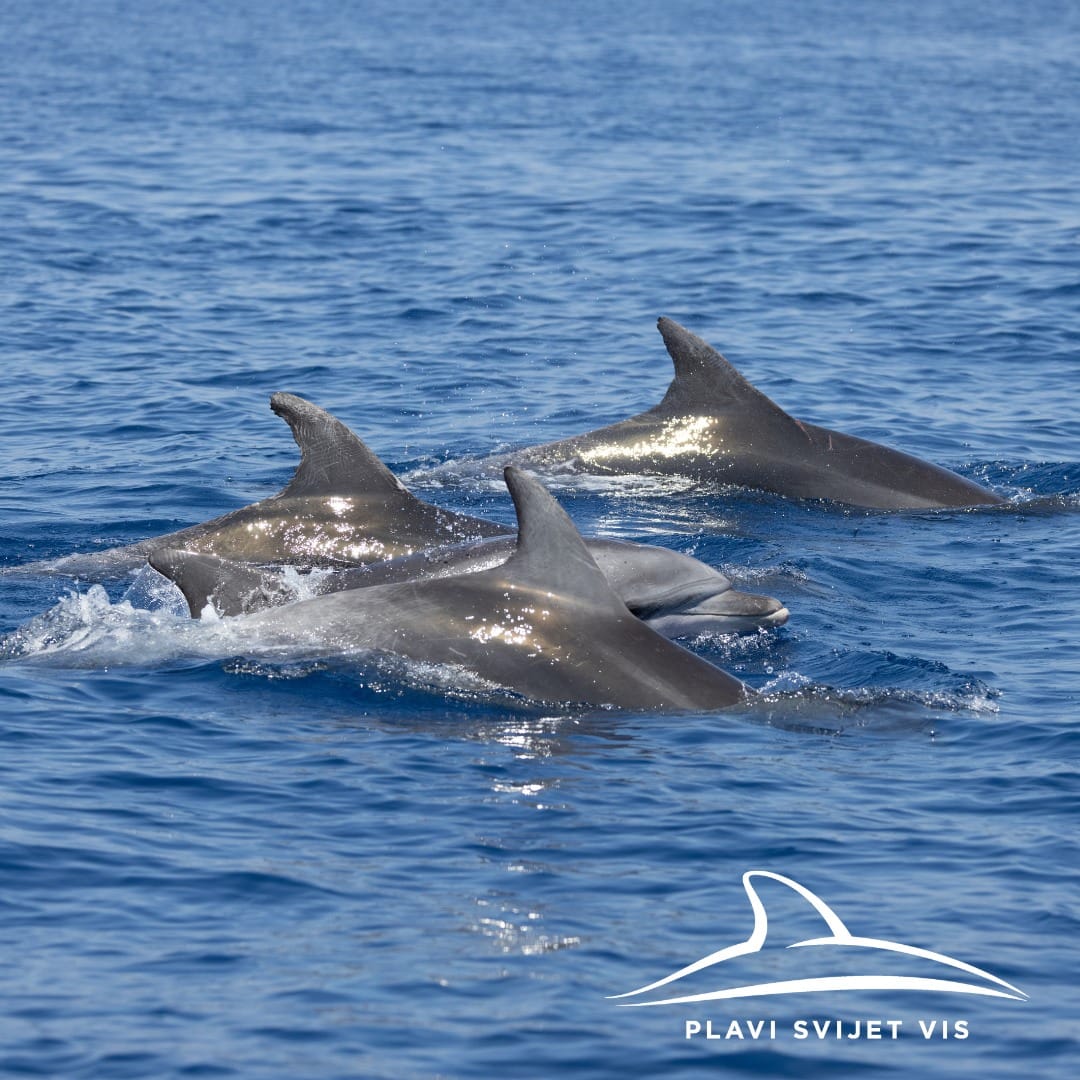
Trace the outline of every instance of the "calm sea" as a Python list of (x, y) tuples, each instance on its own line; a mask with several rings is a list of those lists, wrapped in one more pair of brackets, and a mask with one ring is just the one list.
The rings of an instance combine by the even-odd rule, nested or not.
[[(338, 414), (427, 500), (512, 521), (505, 490), (469, 475), (468, 457), (585, 431), (657, 403), (672, 371), (654, 322), (668, 314), (708, 339), (794, 416), (902, 447), (995, 488), (1005, 508), (888, 515), (640, 478), (558, 481), (553, 489), (585, 532), (665, 544), (721, 567), (742, 587), (782, 597), (793, 615), (782, 631), (692, 645), (769, 695), (752, 710), (684, 717), (546, 711), (392, 678), (376, 668), (181, 660), (182, 607), (148, 572), (103, 586), (48, 576), (0, 576), (0, 634), (37, 619), (25, 655), (0, 663), (0, 1074), (57, 1078), (768, 1077), (1072, 1077), (1080, 1009), (1080, 770), (1077, 557), (1080, 534), (1080, 8), (1065, 0), (475, 2), (5, 0), (0, 6), (1, 563), (7, 565), (151, 537), (267, 496), (282, 487), (298, 457), (267, 396), (296, 391)], [(800, 883), (859, 935), (930, 949), (1007, 979), (1028, 1000), (904, 990), (821, 992), (626, 1009), (611, 999), (750, 937), (755, 920), (741, 876), (762, 869)], [(832, 973), (793, 943), (826, 933), (813, 905), (775, 879), (757, 879), (770, 922), (767, 948), (740, 968), (699, 971), (689, 992)], [(879, 950), (854, 974), (892, 972)]]

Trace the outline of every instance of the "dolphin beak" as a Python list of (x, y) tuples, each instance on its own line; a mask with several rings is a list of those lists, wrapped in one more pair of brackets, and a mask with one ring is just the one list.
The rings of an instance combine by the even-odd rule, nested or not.
[(719, 592), (699, 593), (676, 605), (667, 605), (663, 609), (650, 612), (638, 612), (653, 628), (669, 637), (691, 636), (705, 632), (726, 633), (743, 633), (782, 626), (788, 621), (789, 611), (780, 601), (772, 597), (727, 589)]
[(677, 615), (731, 621), (747, 621), (749, 630), (763, 626), (772, 627), (783, 625), (789, 619), (789, 612), (779, 600), (769, 596), (747, 593), (730, 589), (687, 604), (678, 610)]

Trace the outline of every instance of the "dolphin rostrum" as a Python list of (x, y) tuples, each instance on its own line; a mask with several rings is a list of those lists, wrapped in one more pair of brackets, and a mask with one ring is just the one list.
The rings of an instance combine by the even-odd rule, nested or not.
[(661, 318), (657, 324), (674, 364), (675, 376), (660, 404), (629, 419), (573, 438), (528, 448), (499, 458), (532, 468), (598, 473), (677, 474), (804, 499), (826, 499), (854, 506), (881, 509), (960, 507), (1005, 502), (998, 495), (952, 472), (886, 446), (796, 420), (747, 381), (715, 348), (669, 318)]
[[(632, 615), (607, 581), (569, 517), (533, 476), (509, 466), (504, 473), (518, 516), (518, 539), (512, 556), (492, 569), (443, 578), (414, 580), (338, 592), (229, 619), (230, 640), (254, 650), (323, 656), (374, 652), (404, 657), (417, 663), (459, 666), (498, 686), (539, 702), (565, 702), (646, 710), (702, 711), (727, 707), (744, 701), (754, 693), (738, 680), (651, 629)], [(152, 553), (149, 563), (187, 592), (191, 570), (201, 571), (203, 557), (171, 548)]]
[[(513, 530), (501, 524), (435, 507), (411, 494), (377, 456), (341, 421), (312, 403), (289, 393), (276, 393), (270, 407), (289, 424), (301, 452), (301, 462), (289, 484), (276, 495), (199, 525), (124, 547), (11, 569), (24, 571), (38, 568), (67, 573), (118, 573), (144, 564), (149, 552), (168, 546), (245, 563), (353, 567), (335, 574), (310, 578), (311, 592), (329, 592), (426, 576), (442, 576), (489, 568), (507, 559), (514, 547)], [(630, 609), (670, 637), (709, 631), (731, 633), (783, 625), (788, 610), (775, 598), (736, 591), (727, 577), (694, 558), (662, 547), (609, 540), (588, 540), (594, 556)], [(217, 586), (214, 603), (220, 614), (236, 614), (296, 598), (282, 575), (236, 564)]]

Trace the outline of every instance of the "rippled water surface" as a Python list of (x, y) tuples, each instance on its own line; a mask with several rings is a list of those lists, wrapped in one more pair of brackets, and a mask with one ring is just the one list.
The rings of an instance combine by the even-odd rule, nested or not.
[[(766, 694), (749, 709), (680, 717), (527, 707), (435, 670), (199, 653), (179, 596), (150, 571), (102, 583), (38, 574), (0, 575), (0, 1073), (52, 1077), (323, 1077), (1072, 1076), (1076, 1055), (1080, 863), (1077, 710), (1080, 268), (1080, 17), (1072, 3), (641, 2), (565, 3), (28, 3), (0, 5), (0, 294), (3, 298), (0, 559), (5, 566), (145, 539), (273, 494), (290, 476), (297, 450), (267, 396), (293, 390), (338, 414), (428, 501), (512, 522), (506, 490), (469, 469), (474, 456), (579, 433), (656, 404), (672, 372), (654, 321), (667, 314), (709, 339), (759, 387), (799, 418), (899, 446), (994, 488), (1008, 503), (976, 510), (884, 514), (650, 478), (556, 478), (553, 489), (584, 532), (664, 544), (722, 568), (740, 587), (781, 597), (793, 614), (783, 630), (690, 644)], [(801, 882), (859, 935), (919, 946), (981, 967), (1022, 990), (1028, 1000), (892, 990), (816, 993), (625, 1009), (612, 999), (748, 937), (755, 923), (741, 875), (756, 868)], [(769, 946), (733, 973), (698, 971), (683, 992), (857, 970), (819, 971), (807, 952), (781, 946), (825, 933), (812, 908), (775, 880), (762, 880)], [(898, 1039), (847, 1038), (855, 1021), (902, 1020)], [(686, 1022), (712, 1020), (717, 1034), (739, 1019), (743, 1038), (686, 1039)], [(827, 1037), (795, 1038), (796, 1020), (832, 1021)], [(776, 1020), (776, 1038), (747, 1035), (758, 1020)]]

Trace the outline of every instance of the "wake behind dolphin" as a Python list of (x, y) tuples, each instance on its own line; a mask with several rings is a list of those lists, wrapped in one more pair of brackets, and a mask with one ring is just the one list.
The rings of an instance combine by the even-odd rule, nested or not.
[(825, 499), (849, 505), (877, 509), (915, 509), (988, 505), (1005, 502), (1000, 496), (952, 472), (886, 446), (796, 420), (747, 381), (714, 347), (667, 317), (657, 323), (675, 367), (675, 376), (660, 404), (626, 420), (589, 433), (499, 456), (500, 463), (508, 460), (537, 470), (554, 469), (604, 474), (633, 473), (681, 475), (803, 499)]

